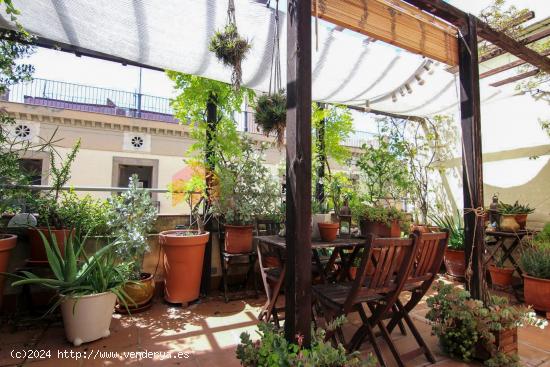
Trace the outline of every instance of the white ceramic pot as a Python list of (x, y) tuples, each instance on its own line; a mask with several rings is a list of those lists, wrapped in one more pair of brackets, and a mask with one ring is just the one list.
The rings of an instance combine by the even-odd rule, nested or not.
[(331, 214), (316, 214), (312, 215), (312, 239), (317, 239), (317, 240), (321, 238), (318, 226), (318, 223), (330, 223), (332, 222), (331, 218)]
[(65, 297), (61, 304), (61, 308), (64, 326), (67, 339), (75, 346), (79, 346), (83, 343), (93, 341), (110, 335), (110, 325), (116, 301), (115, 293), (109, 292), (102, 293), (77, 297)]

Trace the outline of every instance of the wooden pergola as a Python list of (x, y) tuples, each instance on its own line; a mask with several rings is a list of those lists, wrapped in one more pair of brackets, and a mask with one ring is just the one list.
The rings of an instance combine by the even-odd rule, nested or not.
[(440, 0), (288, 0), (287, 39), (287, 116), (286, 169), (287, 184), (286, 229), (287, 260), (286, 285), (285, 335), (288, 340), (294, 341), (297, 335), (302, 335), (307, 346), (311, 341), (311, 180), (312, 176), (311, 155), (311, 39), (312, 35), (311, 16), (315, 16), (337, 25), (445, 63), (452, 67), (458, 66), (460, 86), (465, 239), (466, 264), (471, 264), (471, 268), (467, 270), (468, 286), (473, 297), (480, 299), (483, 295), (484, 277), (482, 263), (484, 248), (484, 227), (480, 211), (483, 207), (483, 186), (479, 76), (478, 36), (544, 72), (550, 72), (550, 60), (502, 33), (494, 30), (478, 18)]

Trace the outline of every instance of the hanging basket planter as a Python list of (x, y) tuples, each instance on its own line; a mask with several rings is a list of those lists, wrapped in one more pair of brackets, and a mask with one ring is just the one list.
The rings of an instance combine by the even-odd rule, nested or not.
[(274, 133), (276, 137), (277, 144), (280, 148), (284, 143), (284, 137), (286, 125), (287, 100), (285, 91), (281, 91), (276, 93), (263, 95), (259, 96), (255, 105), (255, 120), (258, 125), (266, 137)]
[(238, 90), (242, 81), (242, 71), (241, 64), (251, 47), (249, 41), (239, 35), (236, 24), (232, 23), (228, 23), (222, 31), (215, 32), (210, 41), (209, 50), (215, 54), (218, 60), (222, 62), (225, 66), (229, 66), (233, 68), (232, 77), (232, 84)]

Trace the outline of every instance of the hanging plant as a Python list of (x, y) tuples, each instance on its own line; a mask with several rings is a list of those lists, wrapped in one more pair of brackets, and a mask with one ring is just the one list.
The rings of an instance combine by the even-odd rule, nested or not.
[(277, 135), (276, 136), (277, 145), (280, 147), (284, 144), (284, 136), (286, 125), (287, 99), (284, 90), (275, 93), (262, 95), (258, 97), (255, 106), (255, 120), (266, 136), (273, 134)]
[(231, 22), (224, 27), (223, 31), (216, 31), (210, 41), (209, 50), (215, 54), (218, 59), (226, 66), (231, 66), (233, 69), (231, 81), (235, 89), (239, 89), (242, 81), (242, 71), (241, 64), (251, 47), (250, 43), (244, 38), (239, 35), (236, 24)]

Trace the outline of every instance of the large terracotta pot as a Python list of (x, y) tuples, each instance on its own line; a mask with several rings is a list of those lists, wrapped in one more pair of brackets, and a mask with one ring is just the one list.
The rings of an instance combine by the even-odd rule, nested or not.
[(502, 287), (509, 287), (512, 283), (512, 277), (514, 272), (514, 268), (498, 267), (494, 265), (489, 265), (489, 271), (491, 276), (491, 280), (492, 284)]
[[(0, 273), (5, 273), (7, 270), (11, 249), (15, 248), (17, 241), (17, 236), (9, 234), (0, 234)], [(5, 276), (0, 275), (0, 311), (2, 307), (3, 290), (5, 281)]]
[(446, 249), (444, 255), (444, 261), (447, 272), (450, 276), (460, 279), (463, 279), (465, 275), (465, 254), (463, 250), (458, 250)]
[(186, 304), (191, 301), (196, 300), (199, 296), (203, 264), (205, 247), (210, 235), (209, 231), (198, 235), (196, 231), (180, 230), (163, 231), (159, 235), (159, 241), (164, 252), (164, 270), (165, 282), (164, 297), (167, 302)]
[(546, 279), (537, 278), (524, 274), (524, 290), (525, 304), (532, 305), (535, 310), (546, 312), (547, 319), (550, 317), (550, 280)]
[(225, 251), (229, 253), (246, 253), (252, 251), (253, 241), (253, 226), (251, 225), (243, 226), (225, 225)]
[(66, 296), (61, 304), (61, 309), (66, 337), (74, 346), (78, 346), (83, 343), (93, 341), (110, 335), (110, 325), (116, 301), (116, 297), (114, 293), (110, 292), (95, 294), (77, 297)]
[(54, 237), (62, 254), (64, 251), (64, 245), (66, 240), (69, 236), (69, 234), (75, 232), (68, 229), (49, 229), (45, 227), (38, 227), (36, 228), (31, 228), (29, 231), (30, 253), (30, 261), (35, 262), (47, 262), (47, 257), (43, 240), (39, 233), (40, 231), (48, 240), (51, 247), (53, 244), (53, 239)]
[(527, 227), (526, 226), (528, 216), (528, 214), (516, 214), (515, 217), (516, 222), (517, 222), (520, 227), (520, 228), (518, 229), (523, 230)]
[(336, 240), (339, 227), (339, 223), (318, 223), (318, 226), (320, 234), (322, 241), (329, 242)]
[(508, 214), (504, 215), (504, 213), (501, 217), (500, 221), (500, 225), (499, 227), (501, 231), (510, 232), (515, 232), (519, 230), (520, 228), (520, 224), (516, 221), (515, 216), (514, 214)]
[(147, 273), (141, 273), (141, 280), (133, 282), (129, 282), (124, 285), (123, 289), (129, 297), (133, 302), (129, 301), (128, 304), (128, 308), (137, 308), (146, 304), (151, 300), (154, 294), (155, 286), (154, 278), (153, 274)]
[(365, 237), (369, 235), (369, 234), (373, 234), (378, 237), (401, 237), (400, 221), (392, 221), (390, 225), (389, 225), (384, 222), (375, 222), (363, 219), (360, 222), (360, 227), (361, 235)]

